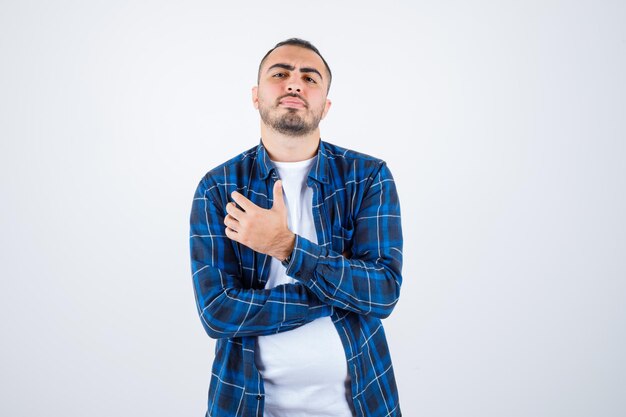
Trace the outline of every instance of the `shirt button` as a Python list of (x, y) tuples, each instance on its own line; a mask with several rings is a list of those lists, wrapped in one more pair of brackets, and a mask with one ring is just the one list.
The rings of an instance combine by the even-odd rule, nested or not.
[(257, 395), (256, 399), (257, 397), (257, 400), (261, 400), (262, 399), (262, 395)]

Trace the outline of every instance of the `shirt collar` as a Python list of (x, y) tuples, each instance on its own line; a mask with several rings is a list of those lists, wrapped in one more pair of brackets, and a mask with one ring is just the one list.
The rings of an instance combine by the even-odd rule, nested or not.
[[(320, 140), (317, 156), (315, 164), (311, 169), (308, 176), (317, 181), (325, 184), (329, 184), (329, 158), (325, 143)], [(278, 175), (275, 172), (276, 169), (267, 152), (261, 140), (257, 148), (257, 159), (259, 178), (265, 180), (271, 175), (273, 177)]]

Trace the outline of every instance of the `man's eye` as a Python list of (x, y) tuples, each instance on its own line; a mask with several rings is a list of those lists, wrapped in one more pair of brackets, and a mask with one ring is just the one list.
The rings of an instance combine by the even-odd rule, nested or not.
[(311, 77), (306, 77), (306, 81), (308, 82), (317, 83), (316, 80)]
[(274, 74), (273, 77), (280, 78), (284, 77), (286, 75), (283, 73), (276, 73), (278, 74)]

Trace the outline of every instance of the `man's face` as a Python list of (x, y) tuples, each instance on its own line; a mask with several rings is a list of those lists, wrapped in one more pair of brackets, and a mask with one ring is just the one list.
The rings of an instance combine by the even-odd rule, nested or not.
[(252, 90), (253, 105), (259, 110), (263, 123), (280, 133), (291, 136), (303, 136), (318, 128), (320, 120), (324, 118), (332, 103), (326, 98), (329, 79), (323, 61), (315, 52), (298, 46), (284, 45), (274, 50), (267, 57), (260, 70), (259, 79), (259, 85)]

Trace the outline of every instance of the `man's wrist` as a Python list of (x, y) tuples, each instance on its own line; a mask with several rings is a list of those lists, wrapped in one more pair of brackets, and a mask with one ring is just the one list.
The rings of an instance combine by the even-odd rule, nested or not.
[(288, 266), (291, 261), (292, 256), (291, 252), (285, 259), (281, 261), (282, 265), (286, 267)]
[(290, 232), (290, 236), (289, 237), (287, 246), (285, 250), (278, 258), (282, 263), (283, 265), (287, 265), (291, 259), (292, 254), (295, 246), (295, 234), (294, 234)]

